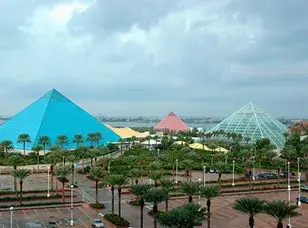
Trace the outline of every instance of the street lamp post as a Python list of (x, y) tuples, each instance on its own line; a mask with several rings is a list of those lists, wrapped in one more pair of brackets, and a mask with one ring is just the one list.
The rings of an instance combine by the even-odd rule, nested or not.
[[(288, 162), (288, 201), (290, 206), (291, 194), (290, 196), (291, 191), (290, 182), (290, 162)], [(291, 228), (291, 217), (289, 217), (288, 220), (288, 227)]]
[(160, 156), (160, 149), (158, 147), (157, 151), (157, 155)]
[(232, 186), (236, 185), (235, 184), (234, 171), (235, 173), (235, 160), (232, 161), (233, 165), (233, 169), (232, 180)]
[(252, 178), (254, 181), (255, 171), (255, 156), (252, 156), (253, 160), (253, 174)]
[(13, 228), (13, 211), (14, 207), (10, 207), (9, 210), (10, 208), (10, 227)]
[(203, 187), (205, 187), (205, 172), (206, 166), (204, 164), (203, 169)]
[(177, 175), (178, 171), (178, 159), (176, 159), (176, 167), (175, 180), (176, 178), (175, 182), (177, 185), (178, 181)]
[(48, 189), (47, 196), (48, 197), (50, 197), (50, 169), (48, 166), (48, 187), (47, 191)]
[(74, 215), (73, 212), (74, 214), (73, 205), (73, 192), (74, 186), (72, 183), (71, 188), (71, 216), (70, 225), (73, 226), (74, 224)]
[(300, 167), (300, 158), (298, 158), (298, 165), (297, 163), (298, 167), (298, 206), (301, 206), (300, 195), (301, 197), (301, 180), (300, 180), (301, 178), (301, 174), (299, 169)]

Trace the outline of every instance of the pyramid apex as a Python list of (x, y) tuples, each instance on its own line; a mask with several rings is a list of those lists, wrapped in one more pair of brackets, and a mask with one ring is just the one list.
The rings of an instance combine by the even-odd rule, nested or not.
[(171, 111), (168, 115), (169, 116), (176, 116), (174, 112)]

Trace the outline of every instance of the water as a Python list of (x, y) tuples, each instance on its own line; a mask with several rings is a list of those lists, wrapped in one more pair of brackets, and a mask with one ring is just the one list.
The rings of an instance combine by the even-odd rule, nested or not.
[[(158, 123), (156, 122), (148, 122), (144, 123), (138, 122), (104, 122), (104, 123), (114, 127), (149, 127), (153, 126), (153, 127)], [(189, 123), (188, 125), (189, 127), (193, 127), (202, 128), (208, 130), (215, 126), (217, 124), (215, 123)], [(5, 121), (0, 120), (0, 125), (4, 123)]]
[[(114, 127), (152, 127), (150, 126), (154, 127), (157, 123), (158, 122), (149, 122), (145, 123), (137, 122), (104, 122), (104, 123)], [(218, 123), (188, 123), (190, 124), (186, 124), (190, 127), (194, 127), (206, 129), (208, 130), (215, 126)]]

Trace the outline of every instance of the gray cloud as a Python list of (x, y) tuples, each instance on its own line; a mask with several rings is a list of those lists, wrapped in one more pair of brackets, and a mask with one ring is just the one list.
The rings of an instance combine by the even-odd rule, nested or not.
[[(308, 110), (301, 105), (307, 95), (308, 75), (297, 75), (301, 71), (307, 71), (307, 60), (308, 16), (305, 10), (308, 5), (307, 1), (268, 0), (261, 4), (257, 1), (224, 0), (220, 1), (209, 0), (179, 1), (145, 1), (69, 0), (65, 1), (30, 0), (26, 3), (6, 0), (0, 2), (0, 81), (0, 105), (5, 108), (0, 114), (11, 114), (54, 87), (93, 113), (103, 113), (113, 115), (163, 115), (171, 109), (182, 115), (226, 115), (252, 100), (263, 108), (276, 115), (308, 116)], [(287, 75), (257, 75), (252, 73), (265, 72), (286, 72), (292, 72)], [(88, 9), (82, 8), (83, 4), (89, 5)], [(73, 12), (72, 3), (78, 9)], [(118, 108), (124, 105), (128, 105), (122, 110)]]

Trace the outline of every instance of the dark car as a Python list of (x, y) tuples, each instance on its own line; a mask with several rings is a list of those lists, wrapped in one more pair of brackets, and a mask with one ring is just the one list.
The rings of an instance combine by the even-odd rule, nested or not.
[(278, 174), (276, 173), (261, 173), (259, 174), (258, 175), (258, 179), (277, 179), (278, 178)]
[[(300, 197), (300, 202), (303, 203), (304, 203), (308, 204), (308, 198), (303, 196)], [(298, 201), (298, 198), (297, 199)]]

